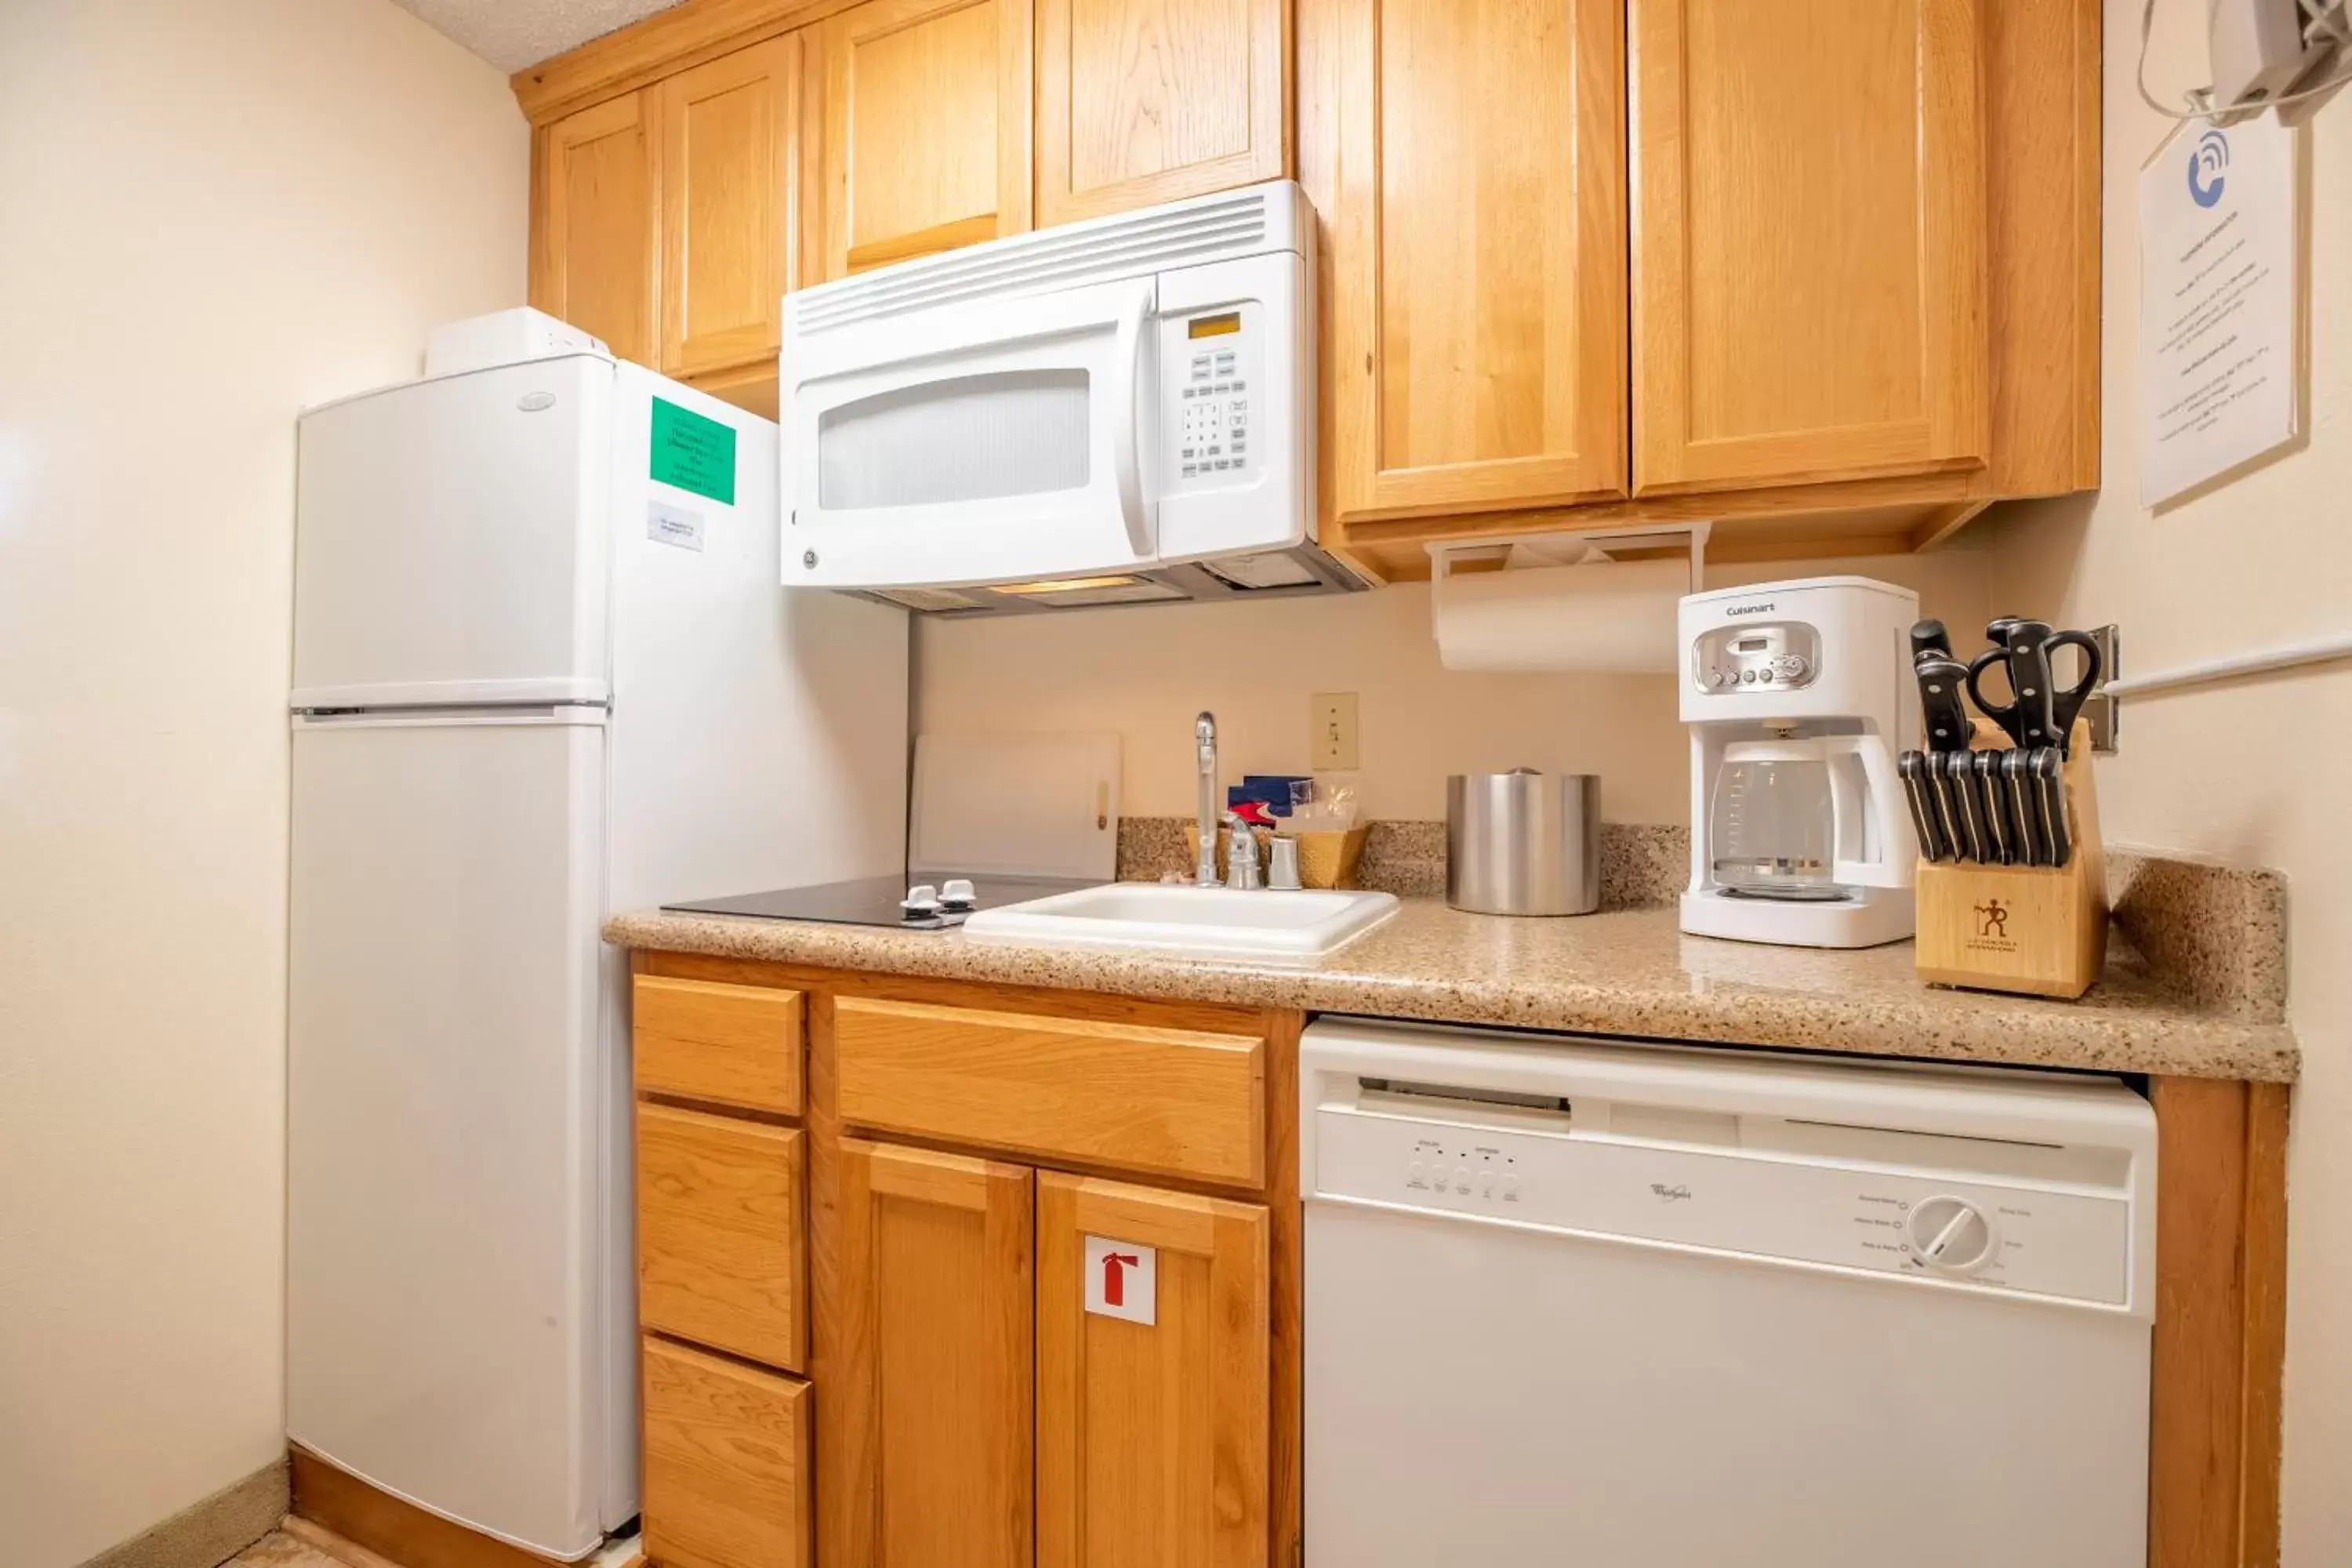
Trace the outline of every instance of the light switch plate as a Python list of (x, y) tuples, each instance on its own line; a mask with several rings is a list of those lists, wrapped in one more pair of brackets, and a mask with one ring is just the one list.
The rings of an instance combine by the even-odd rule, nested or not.
[(1358, 697), (1357, 693), (1316, 693), (1310, 700), (1310, 771), (1315, 773), (1352, 771), (1360, 767), (1358, 736)]

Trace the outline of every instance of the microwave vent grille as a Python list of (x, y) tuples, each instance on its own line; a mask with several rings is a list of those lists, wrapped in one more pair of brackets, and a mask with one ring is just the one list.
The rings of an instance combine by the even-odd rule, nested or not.
[(796, 333), (803, 337), (866, 322), (982, 299), (1015, 297), (1067, 289), (1151, 274), (1174, 266), (1198, 264), (1262, 253), (1268, 247), (1270, 193), (1285, 186), (1254, 188), (1227, 196), (1044, 231), (899, 264), (866, 275), (806, 289), (787, 298)]

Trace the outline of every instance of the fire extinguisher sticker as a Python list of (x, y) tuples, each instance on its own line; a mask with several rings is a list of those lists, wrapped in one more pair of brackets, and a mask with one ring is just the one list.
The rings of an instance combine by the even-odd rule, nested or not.
[(1120, 1319), (1148, 1326), (1156, 1326), (1156, 1251), (1153, 1247), (1090, 1235), (1085, 1237), (1085, 1310), (1089, 1313)]

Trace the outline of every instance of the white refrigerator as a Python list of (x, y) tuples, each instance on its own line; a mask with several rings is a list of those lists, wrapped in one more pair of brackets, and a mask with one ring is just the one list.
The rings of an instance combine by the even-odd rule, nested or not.
[(289, 970), (288, 1421), (291, 1441), (387, 1492), (533, 1552), (574, 1561), (638, 1510), (626, 959), (599, 940), (605, 913), (676, 900), (888, 874), (903, 866), (908, 632), (903, 610), (780, 585), (776, 426), (635, 366), (578, 352), (422, 380), (311, 410), (299, 420), (294, 647)]

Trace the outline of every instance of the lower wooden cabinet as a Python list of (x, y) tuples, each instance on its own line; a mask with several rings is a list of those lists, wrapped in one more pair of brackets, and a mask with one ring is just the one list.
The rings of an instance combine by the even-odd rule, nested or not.
[[(869, 1568), (1265, 1568), (1268, 1557), (1270, 1490), (1269, 1212), (1262, 1206), (850, 1139), (844, 1141), (836, 1249), (839, 1363), (824, 1374), (831, 1415), (823, 1558)], [(1089, 1268), (1118, 1278), (1090, 1282)]]
[(633, 992), (634, 1077), (636, 1092), (706, 1101), (727, 1108), (795, 1117), (803, 1109), (803, 995), (796, 990), (637, 976)]
[(1142, 1173), (1256, 1186), (1265, 1171), (1265, 1043), (1260, 1037), (879, 999), (843, 998), (835, 1006), (838, 1103), (845, 1122), (892, 1133), (999, 1149), (1037, 1160), (1111, 1166)]
[(637, 1108), (639, 1310), (642, 1326), (790, 1370), (805, 1367), (804, 1251), (802, 1207), (805, 1134), (799, 1131), (646, 1102)]
[(1294, 1016), (1082, 997), (1054, 1012), (1023, 1010), (1031, 996), (967, 986), (844, 984), (817, 972), (639, 958), (635, 978), (638, 1304), (643, 1352), (645, 1545), (654, 1568), (1290, 1568), (1298, 1520), (1295, 1179), (1278, 1131), (1295, 1125)]
[[(1265, 1568), (1268, 1551), (1270, 1384), (1268, 1212), (1265, 1206), (1052, 1173), (1039, 1174), (1037, 1555), (1038, 1568)], [(1150, 1319), (1108, 1315), (1112, 1306)]]
[(846, 1479), (828, 1481), (824, 1554), (826, 1562), (905, 1568), (1026, 1568), (1033, 1560), (1033, 1173), (1016, 1165), (844, 1139), (836, 1243), (838, 1336), (845, 1353), (824, 1386), (839, 1446), (825, 1458)]
[(811, 1390), (808, 1384), (648, 1335), (643, 1342), (644, 1546), (649, 1559), (666, 1568), (806, 1568), (811, 1561)]

